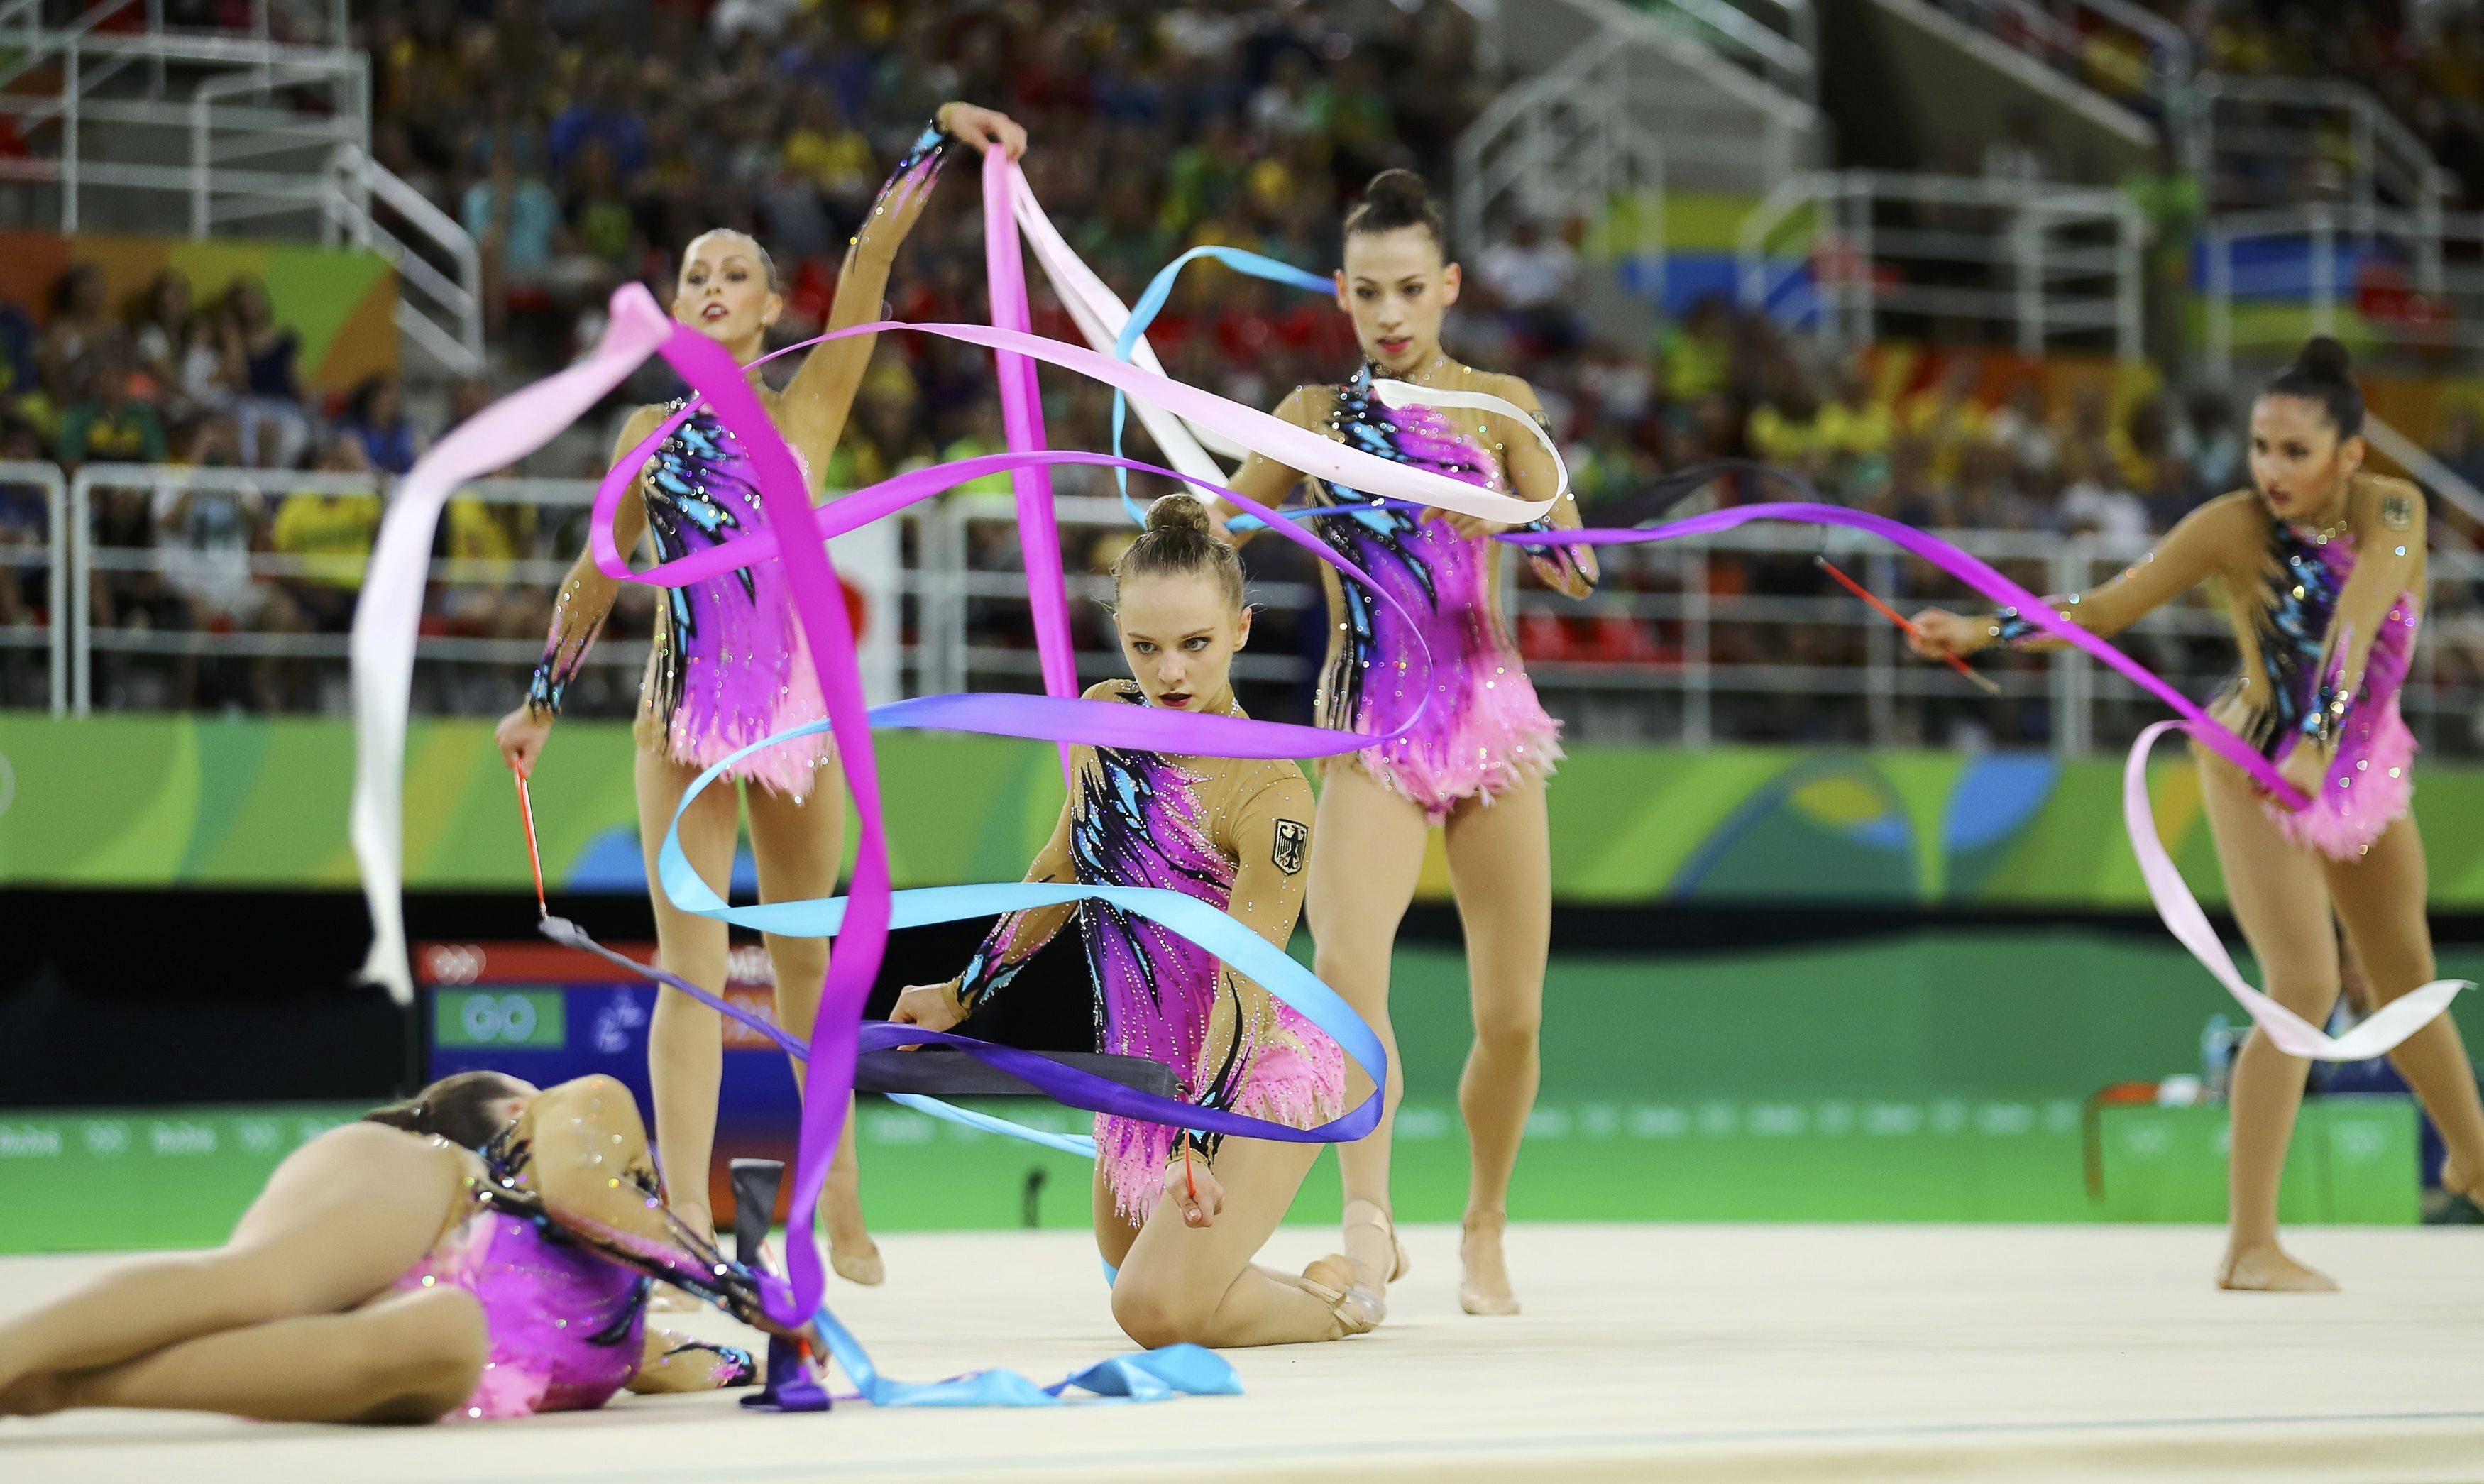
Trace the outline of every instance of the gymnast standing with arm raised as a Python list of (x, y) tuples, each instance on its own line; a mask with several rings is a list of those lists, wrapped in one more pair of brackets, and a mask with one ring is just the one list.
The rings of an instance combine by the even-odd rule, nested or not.
[[(780, 565), (770, 562), (664, 590), (636, 721), (635, 787), (662, 967), (716, 994), (723, 991), (729, 944), (725, 925), (678, 909), (656, 885), (659, 850), (683, 796), (701, 771), (748, 743), (824, 715), (824, 706)], [(683, 851), (705, 879), (729, 877), (744, 806), (764, 903), (833, 896), (845, 823), (831, 740), (819, 734), (773, 747), (732, 765), (742, 788), (704, 792), (678, 822)], [(651, 531), (660, 557), (670, 560), (765, 527), (749, 455), (704, 406), (668, 433), (620, 503), (613, 533), (624, 553)], [(660, 990), (648, 1044), (659, 1157), (675, 1208), (703, 1231), (713, 1232), (708, 1181), (722, 1065), (721, 1017), (682, 993)], [(876, 200), (840, 274), (827, 328), (849, 329), (878, 316), (893, 258), (931, 197), (949, 138), (1019, 155), (1026, 136), (1006, 115), (956, 102), (944, 105)], [(758, 359), (783, 306), (771, 258), (753, 238), (719, 229), (695, 238), (683, 253), (672, 315), (728, 348), (742, 364)], [(549, 643), (523, 704), (499, 723), (498, 742), (510, 768), (525, 777), (539, 758), (562, 701), (619, 588), (583, 554), (561, 588)], [(807, 471), (824, 470), (834, 451), (877, 337), (849, 337), (812, 348), (781, 393), (752, 375), (760, 400)], [(833, 1269), (853, 1282), (879, 1283), (884, 1264), (863, 1223), (850, 1118), (820, 1202)], [(829, 951), (825, 939), (766, 934), (780, 1026), (807, 1039), (816, 1015)], [(651, 436), (679, 406), (640, 408), (616, 442), (616, 463)]]

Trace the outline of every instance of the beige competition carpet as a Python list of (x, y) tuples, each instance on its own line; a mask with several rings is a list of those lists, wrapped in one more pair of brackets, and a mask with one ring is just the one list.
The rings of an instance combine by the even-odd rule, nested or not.
[[(453, 1480), (463, 1484), (670, 1484), (675, 1481), (1411, 1479), (2484, 1479), (2484, 1231), (2307, 1228), (2292, 1234), (2296, 1253), (2343, 1281), (2330, 1296), (2231, 1295), (2209, 1284), (2219, 1233), (2202, 1228), (1546, 1225), (1512, 1231), (1526, 1314), (1485, 1321), (1456, 1311), (1453, 1228), (1410, 1228), (1415, 1265), (1382, 1332), (1343, 1343), (1232, 1353), (1246, 1396), (1019, 1411), (878, 1411), (857, 1404), (811, 1417), (744, 1414), (730, 1395), (622, 1401), (603, 1413), (390, 1431), (247, 1424), (205, 1416), (85, 1413), (0, 1423), (0, 1479), (15, 1484), (197, 1479), (272, 1484)], [(889, 1374), (923, 1381), (981, 1365), (1012, 1365), (1045, 1383), (1120, 1348), (1090, 1242), (1082, 1233), (886, 1235), (889, 1285), (873, 1291), (838, 1285), (833, 1301)], [(99, 1263), (85, 1256), (0, 1259), (0, 1314), (14, 1311)], [(1285, 1228), (1270, 1257), (1296, 1266), (1326, 1250), (1326, 1231)], [(737, 1327), (704, 1312), (688, 1323), (720, 1334)]]

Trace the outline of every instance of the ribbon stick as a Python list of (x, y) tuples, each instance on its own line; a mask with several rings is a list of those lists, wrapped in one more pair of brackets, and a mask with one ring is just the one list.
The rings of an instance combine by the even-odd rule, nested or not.
[(355, 612), (350, 641), (357, 763), (350, 811), (350, 834), (374, 931), (363, 976), (383, 985), (399, 1006), (413, 1004), (413, 984), (406, 949), (402, 904), (403, 765), (415, 650), (430, 551), (442, 510), (450, 494), (468, 481), (506, 467), (546, 444), (619, 386), (671, 332), (670, 324), (642, 288), (634, 297), (617, 297), (603, 337), (584, 361), (501, 399), (452, 430), (419, 459), (388, 502)]
[[(1824, 554), (1815, 554), (1814, 562), (1843, 587), (1895, 626), (1910, 639), (1920, 638), (1919, 633), (1915, 625), (1829, 560)], [(1957, 654), (1943, 654), (1942, 659), (1958, 673), (1989, 694), (1998, 695), (2001, 689), (1996, 683), (1976, 670)]]

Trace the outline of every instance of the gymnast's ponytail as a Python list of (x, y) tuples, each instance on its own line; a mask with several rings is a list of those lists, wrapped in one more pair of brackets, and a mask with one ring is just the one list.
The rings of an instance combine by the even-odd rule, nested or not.
[(1149, 508), (1145, 530), (1122, 553), (1112, 569), (1117, 590), (1131, 579), (1151, 576), (1185, 576), (1205, 572), (1213, 574), (1229, 607), (1237, 613), (1243, 607), (1244, 579), (1234, 547), (1214, 535), (1206, 508), (1191, 494), (1179, 493), (1159, 499)]
[(2262, 394), (2295, 396), (2322, 404), (2341, 442), (2362, 434), (2365, 414), (2363, 398), (2352, 375), (2350, 354), (2342, 343), (2329, 336), (2315, 336), (2307, 341), (2296, 360), (2263, 389)]

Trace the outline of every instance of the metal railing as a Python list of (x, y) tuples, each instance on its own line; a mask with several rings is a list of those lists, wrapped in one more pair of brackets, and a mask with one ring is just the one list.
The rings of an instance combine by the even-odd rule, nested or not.
[[(189, 97), (190, 234), (195, 238), (269, 232), (269, 219), (290, 216), (328, 223), (322, 168), (339, 148), (359, 148), (370, 133), (368, 72), (364, 58), (318, 56), (311, 59), (273, 63), (212, 76), (201, 82)], [(284, 106), (280, 100), (296, 93), (324, 94), (324, 107), (307, 113)], [(334, 232), (323, 231), (323, 239), (334, 245)]]
[[(0, 581), (22, 589), (24, 573), (37, 567), (43, 569), (45, 596), (42, 611), (14, 617), (0, 610), (0, 662), (19, 654), (41, 653), (46, 676), (45, 703), (53, 715), (65, 715), (69, 705), (69, 636), (73, 628), (69, 607), (70, 548), (67, 482), (59, 467), (47, 462), (0, 461), (0, 487), (34, 488), (42, 491), (46, 513), (43, 544), (35, 548), (0, 547)], [(13, 704), (14, 678), (9, 687), (0, 687), (0, 705)]]
[(1758, 15), (1727, 0), (1631, 0), (1635, 7), (1659, 20), (1681, 29), (1735, 66), (1777, 89), (1815, 104), (1819, 101), (1818, 16), (1810, 0), (1758, 0)]
[[(394, 314), (398, 330), (444, 366), (460, 374), (479, 374), (485, 363), (481, 260), (478, 245), (463, 227), (403, 179), (377, 163), (358, 145), (344, 144), (333, 152), (323, 207), (333, 231), (354, 247), (378, 252), (397, 272), (400, 292)], [(403, 235), (388, 227), (375, 206), (408, 229)]]
[(2236, 306), (2257, 299), (2305, 306), (2314, 333), (2336, 333), (2347, 309), (2389, 327), (2394, 344), (2416, 349), (2484, 351), (2484, 214), (2358, 207), (2323, 202), (2263, 211), (2228, 213), (2212, 220), (2202, 233), (2206, 353), (2210, 364), (2228, 375), (2237, 356), (2291, 341), (2301, 327), (2290, 321), (2256, 330)]
[(1590, 220), (1605, 221), (1625, 215), (1633, 225), (1630, 242), (1609, 244), (1614, 251), (1662, 259), (1665, 162), (1659, 141), (1634, 117), (1628, 105), (1632, 63), (1629, 40), (1615, 33), (1605, 33), (1585, 43), (1559, 67), (1501, 93), (1456, 145), (1457, 240), (1477, 253), (1518, 220), (1560, 218), (1583, 207)]
[(1933, 0), (1938, 9), (2039, 62), (2055, 73), (2121, 102), (2138, 97), (2161, 123), (2179, 120), (2188, 109), (2197, 55), (2190, 37), (2175, 23), (2128, 0)]
[[(1834, 588), (1812, 591), (1811, 555), (1827, 551), (1893, 604), (1976, 607), (1935, 575), (1851, 532), (1758, 526), (1643, 549), (1606, 549), (1604, 584), (1581, 604), (1523, 581), (1513, 584), (1512, 624), (1537, 689), (1581, 735), (1702, 744), (1735, 737), (1905, 744), (2040, 741), (2065, 756), (2121, 744), (2163, 711), (2160, 702), (2075, 653), (1994, 656), (1978, 664), (2002, 689), (1986, 698), (1942, 668), (1912, 661), (1887, 623)], [(324, 667), (328, 683), (310, 688), (328, 709), (342, 708), (345, 634), (241, 624), (165, 630), (95, 622), (117, 586), (149, 577), (172, 584), (300, 582), (331, 577), (318, 558), (226, 550), (220, 576), (172, 549), (106, 547), (93, 539), (95, 511), (114, 497), (157, 502), (185, 489), (238, 499), (378, 490), (348, 476), (97, 464), (68, 482), (64, 527), (80, 533), (68, 553), (69, 625), (53, 624), (55, 654), (68, 629), (69, 710), (148, 704), (141, 687), (118, 698), (97, 688), (97, 663), (166, 666), (206, 660)], [(541, 615), (581, 544), (586, 481), (485, 480), (460, 498), (536, 513), (533, 548), (507, 558), (436, 558), (430, 572), (439, 595), (418, 651), (418, 705), (494, 713), (511, 704), (541, 649)], [(894, 573), (897, 687), (911, 694), (1028, 687), (1040, 668), (1026, 636), (1024, 576), (1003, 558), (975, 562), (976, 538), (1016, 521), (1008, 496), (960, 495), (905, 513)], [(2484, 557), (2444, 549), (2430, 554), (2423, 630), (2400, 705), (2421, 742), (2457, 752), (2484, 748)], [(2040, 592), (2083, 591), (2143, 553), (2147, 543), (2028, 531), (1946, 530), (1941, 535)], [(2186, 693), (2205, 697), (2232, 668), (2228, 621), (2204, 594), (2191, 594), (2116, 640)], [(1319, 584), (1265, 563), (1290, 553), (1267, 545), (1252, 548), (1252, 596), (1267, 618), (1292, 613), (1324, 634)], [(646, 643), (608, 637), (590, 653), (580, 710), (628, 713)], [(1310, 688), (1315, 661), (1265, 643), (1240, 656), (1235, 673), (1244, 684)], [(459, 592), (518, 596), (526, 611), (495, 632), (455, 634)], [(1118, 500), (1069, 496), (1055, 505), (1065, 533), (1127, 529)], [(1108, 634), (1108, 578), (1072, 567), (1071, 589), (1092, 633)], [(1122, 674), (1120, 656), (1102, 646), (1077, 656), (1085, 681)]]
[(2142, 351), (2145, 220), (2137, 203), (2120, 192), (1984, 178), (1847, 170), (1796, 176), (1778, 187), (1744, 220), (1738, 242), (1739, 294), (1742, 304), (1810, 327), (1823, 337), (1857, 344), (1890, 336), (1922, 337), (1926, 322), (1968, 323), (2033, 355), (2063, 344), (2105, 347), (2125, 358)]
[[(59, 39), (74, 39), (94, 33), (103, 24), (129, 11), (138, 0), (104, 0), (87, 7), (66, 26), (50, 32), (42, 27), (42, 0), (13, 0), (0, 6), (0, 40), (14, 41), (15, 56), (0, 67), (0, 94), (6, 94), (22, 78), (61, 57)], [(81, 68), (71, 89), (60, 99), (40, 101), (19, 119), (21, 132), (32, 133), (61, 117), (69, 95), (97, 90), (142, 59), (123, 53), (99, 66)], [(144, 0), (147, 29), (151, 32), (163, 29), (161, 0)], [(159, 94), (165, 83), (164, 62), (159, 57), (152, 61), (150, 85)]]
[(2422, 141), (2363, 87), (2341, 79), (2250, 76), (2210, 72), (2198, 75), (2183, 132), (2185, 162), (2207, 184), (2211, 212), (2261, 208), (2324, 199), (2362, 220), (2393, 207), (2437, 217), (2455, 187)]
[[(165, 668), (206, 661), (279, 662), (305, 672), (289, 677), (323, 709), (341, 709), (350, 638), (333, 611), (324, 624), (293, 596), (307, 584), (358, 593), (362, 554), (271, 551), (271, 533), (288, 496), (368, 498), (373, 527), (392, 481), (370, 474), (97, 463), (81, 467), (66, 483), (64, 517), (54, 528), (77, 532), (60, 563), (74, 625), (57, 626), (59, 708), (74, 715), (129, 706), (107, 693), (102, 671), (112, 665), (134, 674), (149, 665), (159, 693)], [(598, 487), (588, 480), (493, 477), (461, 487), (443, 520), (453, 534), (460, 505), (525, 514), (525, 531), (510, 531), (511, 555), (433, 558), (428, 574), (441, 602), (426, 604), (426, 631), (418, 647), (417, 688), (453, 694), (459, 677), (480, 677), (494, 711), (506, 709), (542, 652), (550, 601), (585, 543), (585, 520)], [(634, 697), (649, 643), (608, 632), (586, 656), (589, 677), (572, 691)], [(161, 516), (184, 496), (234, 501), (226, 543), (211, 551), (174, 543)], [(895, 621), (908, 625), (917, 572), (890, 561), (899, 574)], [(110, 524), (99, 519), (116, 498), (144, 504), (145, 516)], [(900, 537), (924, 542), (924, 511), (897, 516)], [(907, 640), (897, 647), (898, 669), (931, 663)], [(641, 608), (640, 627), (652, 616), (645, 597), (625, 586), (620, 607)], [(104, 540), (107, 527), (146, 532), (146, 545)], [(178, 608), (191, 620), (175, 627), (158, 626), (155, 616)]]
[[(411, 343), (453, 375), (472, 374), (483, 366), (480, 253), (464, 228), (371, 158), (368, 58), (348, 50), (290, 45), (253, 38), (172, 32), (128, 36), (37, 32), (62, 70), (55, 92), (0, 93), (0, 113), (23, 121), (45, 109), (57, 109), (57, 148), (0, 160), (0, 178), (55, 188), (59, 230), (94, 229), (95, 205), (116, 205), (119, 224), (132, 230), (161, 230), (166, 197), (177, 201), (191, 236), (295, 237), (380, 252), (399, 275), (397, 324)], [(89, 95), (94, 67), (131, 58), (170, 65), (184, 91), (179, 97)]]
[[(1638, 129), (1660, 144), (1677, 188), (1749, 191), (1810, 165), (1820, 152), (1824, 132), (1810, 50), (1721, 0), (1661, 0), (1669, 19), (1619, 0), (1529, 0), (1497, 6), (1483, 20), (1484, 37), (1515, 75), (1497, 105), (1570, 66), (1588, 48), (1616, 47), (1625, 55), (1619, 82), (1621, 107)], [(1535, 111), (1517, 103), (1488, 110), (1469, 128), (1460, 148), (1468, 155), (1491, 154), (1502, 147), (1493, 134), (1525, 125)], [(1551, 202), (1551, 210), (1597, 219), (1606, 202)]]
[[(2073, 81), (2107, 94), (2139, 94), (2180, 148), (2187, 168), (2207, 184), (2209, 212), (2262, 209), (2324, 199), (2362, 221), (2392, 208), (2437, 216), (2453, 188), (2427, 146), (2364, 86), (2340, 78), (2248, 75), (2200, 69), (2197, 47), (2179, 25), (2129, 0), (1934, 0), (1940, 8)], [(2139, 59), (2126, 74), (2117, 69), (2120, 57)]]

